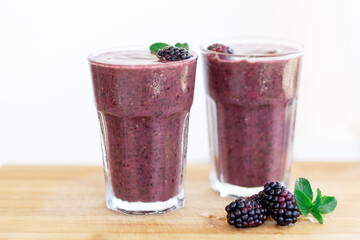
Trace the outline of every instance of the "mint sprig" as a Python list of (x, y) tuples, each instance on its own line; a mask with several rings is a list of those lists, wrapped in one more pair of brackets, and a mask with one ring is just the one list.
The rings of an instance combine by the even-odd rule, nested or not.
[[(167, 46), (170, 46), (170, 44), (159, 42), (155, 43), (150, 46), (150, 49), (151, 53), (155, 54), (159, 53), (157, 52)], [(189, 50), (189, 45), (186, 43), (179, 43), (179, 42), (175, 44), (175, 47), (181, 48), (185, 48), (183, 49)]]
[(150, 46), (150, 50), (152, 54), (153, 53), (157, 54), (159, 50), (160, 50), (167, 46), (171, 46), (169, 44), (160, 42), (158, 42), (153, 44)]
[(295, 187), (294, 196), (296, 200), (301, 214), (306, 216), (310, 213), (315, 217), (320, 224), (323, 224), (322, 214), (325, 214), (333, 212), (337, 205), (337, 200), (332, 196), (323, 196), (319, 188), (317, 188), (317, 196), (313, 202), (313, 192), (310, 183), (307, 179), (303, 178), (298, 178), (295, 183)]
[(175, 44), (175, 47), (187, 49), (185, 50), (189, 50), (189, 45), (186, 43), (179, 43), (179, 42)]

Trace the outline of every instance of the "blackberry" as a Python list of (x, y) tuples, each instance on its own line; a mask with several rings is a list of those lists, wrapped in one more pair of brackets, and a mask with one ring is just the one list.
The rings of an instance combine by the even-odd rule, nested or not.
[(260, 201), (256, 200), (250, 197), (245, 199), (239, 198), (231, 203), (225, 207), (227, 213), (227, 222), (231, 225), (235, 226), (237, 228), (242, 228), (255, 227), (263, 224), (268, 218), (268, 213), (266, 209), (261, 205)]
[(187, 50), (183, 48), (178, 48), (173, 46), (169, 46), (164, 48), (163, 49), (158, 51), (158, 55), (162, 60), (171, 61), (178, 61), (188, 59), (192, 56), (191, 55)]
[(232, 54), (234, 53), (233, 49), (232, 49), (229, 47), (222, 44), (216, 44), (218, 43), (214, 44), (213, 44), (208, 47), (208, 50), (224, 53)]
[(263, 206), (265, 206), (268, 210), (273, 219), (277, 222), (278, 225), (285, 226), (296, 222), (297, 218), (300, 214), (296, 201), (292, 193), (287, 190), (281, 183), (277, 182), (272, 182), (264, 184), (264, 190), (260, 194)]

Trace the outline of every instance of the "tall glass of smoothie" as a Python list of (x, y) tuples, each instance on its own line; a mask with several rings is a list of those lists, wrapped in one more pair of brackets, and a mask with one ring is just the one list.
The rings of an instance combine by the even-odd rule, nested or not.
[(278, 181), (287, 184), (292, 155), (292, 148), (299, 78), (303, 51), (301, 46), (286, 42), (256, 39), (238, 40), (229, 41), (219, 41), (219, 44), (207, 43), (202, 46), (202, 53), (204, 60), (207, 100), (207, 106), (210, 143), (211, 171), (210, 175), (211, 187), (223, 196), (245, 197), (259, 192), (267, 182)]
[(148, 48), (134, 48), (121, 48), (95, 52), (88, 57), (90, 64), (97, 110), (101, 131), (102, 150), (106, 187), (106, 199), (108, 208), (117, 211), (127, 214), (159, 214), (182, 207), (184, 203), (184, 192), (183, 183), (186, 160), (189, 113), (193, 100), (197, 55), (191, 51), (191, 58), (179, 61), (163, 61), (151, 53)]

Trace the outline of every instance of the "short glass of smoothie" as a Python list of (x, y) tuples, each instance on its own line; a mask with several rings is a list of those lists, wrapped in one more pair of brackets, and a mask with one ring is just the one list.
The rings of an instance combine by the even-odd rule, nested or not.
[(197, 55), (191, 51), (191, 58), (179, 61), (160, 61), (156, 55), (151, 54), (149, 48), (143, 47), (126, 47), (101, 51), (93, 53), (88, 57), (90, 64), (97, 111), (100, 124), (103, 160), (105, 179), (107, 208), (127, 214), (160, 214), (182, 207), (184, 203), (184, 192), (183, 183), (186, 160), (189, 113), (193, 100)]
[(298, 90), (299, 76), (303, 52), (303, 48), (298, 44), (280, 41), (257, 39), (238, 39), (205, 43), (201, 48), (204, 61), (206, 90), (207, 96), (207, 109), (210, 145), (211, 171), (210, 175), (211, 187), (223, 196), (245, 197), (260, 192), (266, 182), (277, 181), (287, 185), (291, 163), (293, 138)]

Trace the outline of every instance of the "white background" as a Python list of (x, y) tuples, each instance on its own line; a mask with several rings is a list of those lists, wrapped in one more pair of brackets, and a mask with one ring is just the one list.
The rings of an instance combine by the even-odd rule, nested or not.
[[(148, 45), (157, 41), (172, 43), (186, 41), (195, 52), (203, 41), (234, 36), (266, 36), (295, 41), (304, 45), (306, 49), (301, 81), (294, 149), (295, 159), (304, 160), (360, 160), (360, 1), (298, 0), (250, 1), (148, 1), (37, 1), (0, 1), (0, 162), (7, 164), (101, 164), (99, 133), (88, 64), (86, 58), (89, 53), (95, 50), (123, 45)], [(188, 153), (189, 163), (208, 161), (208, 146), (202, 63), (201, 58), (198, 67), (194, 102), (191, 114)]]

